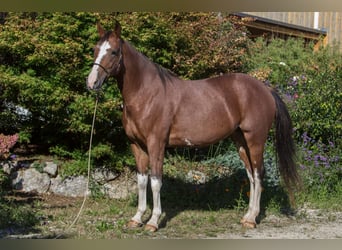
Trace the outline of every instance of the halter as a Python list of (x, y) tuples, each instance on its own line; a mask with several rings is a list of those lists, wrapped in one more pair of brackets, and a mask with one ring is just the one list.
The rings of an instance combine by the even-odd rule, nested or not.
[[(99, 63), (94, 62), (93, 65), (96, 65), (103, 69), (107, 76), (111, 75), (110, 74), (110, 72), (114, 67), (114, 63), (112, 64), (110, 68), (107, 69)], [(117, 53), (120, 52), (119, 60), (118, 61), (116, 66), (117, 70), (120, 66), (122, 61), (122, 42), (120, 39), (120, 45), (118, 50)]]

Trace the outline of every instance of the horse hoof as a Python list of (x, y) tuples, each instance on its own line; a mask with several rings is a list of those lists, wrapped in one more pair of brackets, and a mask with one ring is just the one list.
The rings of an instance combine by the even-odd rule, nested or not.
[(134, 228), (138, 228), (142, 226), (142, 223), (137, 222), (133, 220), (130, 220), (127, 224), (127, 228), (134, 229)]
[(254, 222), (244, 221), (243, 223), (242, 221), (242, 226), (246, 228), (252, 228), (250, 229), (255, 228), (256, 228), (256, 223)]
[(156, 232), (158, 228), (155, 226), (148, 224), (145, 226), (145, 231), (154, 232)]

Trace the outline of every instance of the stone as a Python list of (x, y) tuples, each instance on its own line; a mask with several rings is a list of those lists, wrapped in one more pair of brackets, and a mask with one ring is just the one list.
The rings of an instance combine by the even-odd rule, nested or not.
[(107, 169), (95, 169), (94, 173), (92, 175), (93, 180), (99, 183), (103, 184), (107, 182), (111, 181), (115, 179), (119, 176), (119, 173), (116, 173)]
[(75, 197), (83, 197), (85, 194), (88, 195), (90, 194), (89, 190), (87, 190), (87, 178), (83, 176), (69, 177), (63, 180), (60, 176), (55, 177), (57, 178), (51, 179), (50, 193), (51, 192), (60, 195), (64, 196)]
[(5, 163), (2, 165), (3, 171), (3, 172), (9, 175), (12, 173), (13, 167), (10, 163)]
[(58, 167), (56, 163), (52, 162), (45, 162), (45, 167), (43, 169), (44, 172), (48, 174), (48, 175), (52, 177), (56, 177), (58, 173)]
[(18, 171), (12, 173), (12, 186), (14, 189), (26, 192), (30, 192), (45, 193), (49, 190), (50, 184), (50, 180), (49, 176), (45, 173), (41, 173), (35, 169), (34, 168), (30, 168), (25, 170), (22, 169)]
[(125, 199), (129, 198), (130, 195), (137, 192), (137, 188), (136, 183), (131, 182), (127, 183), (128, 182), (119, 181), (115, 180), (104, 184), (102, 187), (102, 192), (108, 197), (114, 199)]

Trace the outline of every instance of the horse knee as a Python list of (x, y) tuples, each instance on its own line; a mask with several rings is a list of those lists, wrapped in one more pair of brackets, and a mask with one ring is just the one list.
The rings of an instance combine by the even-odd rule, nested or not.
[(146, 174), (137, 173), (137, 183), (138, 181), (137, 185), (140, 190), (145, 189), (146, 189), (148, 181), (148, 175)]

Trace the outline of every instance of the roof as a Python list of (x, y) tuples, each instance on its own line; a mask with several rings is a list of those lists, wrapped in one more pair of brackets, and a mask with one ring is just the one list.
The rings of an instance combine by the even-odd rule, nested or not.
[(247, 23), (246, 26), (259, 29), (270, 32), (276, 32), (289, 35), (293, 35), (311, 39), (317, 39), (322, 36), (326, 36), (327, 35), (327, 31), (302, 26), (288, 23), (275, 20), (257, 16), (240, 12), (236, 12), (238, 13), (232, 13), (232, 15), (242, 18), (248, 17), (253, 19), (253, 22)]

